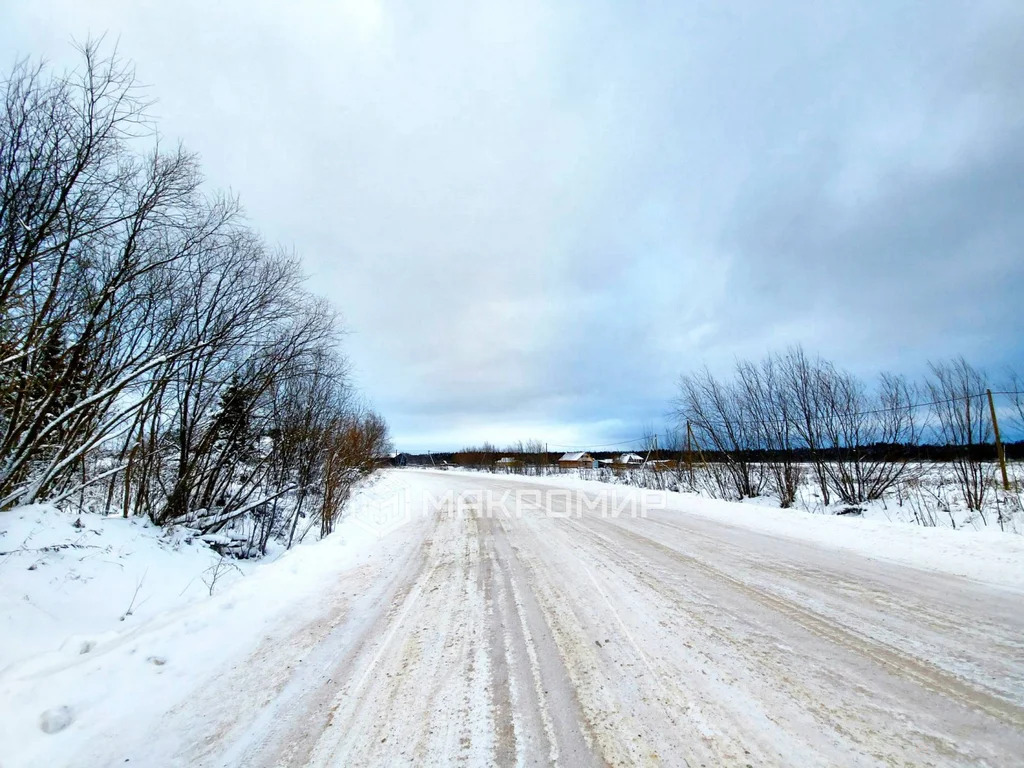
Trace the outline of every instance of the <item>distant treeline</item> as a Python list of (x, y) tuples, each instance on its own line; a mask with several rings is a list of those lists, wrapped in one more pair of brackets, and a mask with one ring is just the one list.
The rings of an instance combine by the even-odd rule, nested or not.
[[(444, 463), (465, 467), (488, 466), (505, 457), (512, 457), (526, 464), (539, 465), (555, 465), (565, 452), (549, 452), (537, 454), (522, 454), (512, 450), (496, 450), (490, 453), (470, 452), (402, 453), (391, 463), (396, 463), (400, 458), (409, 466), (428, 466)], [(949, 462), (964, 457), (963, 447), (928, 444), (912, 445), (876, 444), (862, 447), (863, 455), (868, 458), (879, 458), (883, 456), (894, 456), (906, 461)], [(707, 462), (721, 463), (728, 460), (729, 455), (722, 451), (693, 449), (688, 453), (685, 447), (678, 449), (640, 450), (639, 455), (651, 462), (685, 464), (690, 460), (694, 463)], [(970, 446), (970, 456), (979, 461), (994, 461), (997, 455), (994, 442)], [(782, 452), (757, 449), (744, 452), (744, 458), (752, 462), (778, 461)], [(1024, 460), (1024, 440), (1003, 444), (1007, 460)], [(789, 450), (786, 455), (792, 462), (805, 463), (812, 461), (812, 453), (804, 448)], [(588, 451), (588, 455), (597, 460), (605, 461), (617, 459), (624, 451)], [(838, 459), (839, 451), (825, 450), (819, 453), (827, 460)]]

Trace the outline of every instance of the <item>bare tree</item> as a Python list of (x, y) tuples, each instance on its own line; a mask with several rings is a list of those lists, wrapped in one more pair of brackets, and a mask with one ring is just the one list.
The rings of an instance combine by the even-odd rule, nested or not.
[[(388, 447), (387, 425), (379, 415), (353, 405), (335, 312), (304, 290), (296, 257), (267, 248), (260, 237), (241, 222), (236, 200), (203, 193), (197, 160), (180, 147), (163, 147), (150, 124), (130, 66), (87, 43), (79, 71), (56, 75), (42, 65), (18, 64), (3, 85), (0, 109), (0, 442), (0, 508), (44, 498), (62, 501), (95, 485), (110, 510), (150, 516), (156, 523), (187, 522), (205, 531), (245, 526), (250, 550), (264, 551), (272, 534), (293, 539), (298, 520), (316, 498), (325, 532), (330, 530), (354, 482), (372, 470)], [(153, 139), (150, 151), (139, 150), (147, 136)]]
[(826, 376), (822, 378), (823, 430), (827, 447), (831, 449), (832, 459), (825, 466), (831, 485), (841, 500), (852, 504), (879, 499), (899, 478), (908, 464), (901, 444), (916, 443), (917, 436), (916, 423), (913, 417), (911, 391), (906, 379), (883, 373), (873, 393), (855, 376), (830, 367)]
[[(834, 496), (849, 504), (879, 499), (903, 476), (909, 460), (905, 446), (916, 442), (919, 432), (913, 412), (913, 389), (904, 378), (884, 373), (873, 388), (827, 361), (809, 359), (799, 347), (780, 355), (770, 355), (759, 363), (738, 361), (733, 382), (719, 382), (708, 372), (684, 377), (675, 412), (681, 425), (685, 420), (724, 462), (736, 497), (757, 495), (769, 484), (784, 508), (794, 505), (803, 474), (798, 454), (805, 451), (811, 460), (815, 478), (825, 505)], [(722, 475), (713, 473), (712, 490), (719, 487)]]
[(7, 84), (6, 111), (0, 124), (0, 209), (0, 250), (5, 256), (0, 276), (0, 304), (7, 345), (3, 375), (3, 434), (0, 438), (0, 506), (32, 501), (60, 487), (74, 472), (86, 452), (127, 423), (148, 402), (143, 383), (172, 356), (188, 351), (162, 348), (163, 339), (156, 332), (163, 307), (151, 286), (156, 274), (175, 257), (166, 247), (191, 208), (199, 181), (194, 159), (179, 149), (139, 158), (126, 153), (125, 144), (140, 123), (144, 105), (135, 94), (131, 70), (113, 57), (101, 59), (93, 45), (83, 48), (84, 72), (47, 80), (42, 69), (18, 66)]
[(330, 534), (348, 499), (353, 485), (360, 477), (375, 469), (391, 447), (387, 426), (383, 419), (373, 411), (365, 410), (356, 412), (331, 424), (326, 435), (324, 459), (324, 493), (320, 517), (322, 537)]
[(780, 383), (783, 387), (787, 413), (791, 414), (798, 441), (809, 455), (817, 487), (824, 505), (829, 505), (831, 498), (831, 489), (826, 452), (826, 439), (822, 414), (825, 406), (822, 399), (823, 381), (828, 375), (828, 366), (819, 359), (810, 359), (800, 346), (789, 348), (778, 360)]
[(759, 364), (739, 361), (736, 368), (738, 391), (755, 433), (758, 446), (763, 452), (764, 462), (772, 487), (783, 508), (791, 507), (795, 502), (801, 475), (799, 464), (795, 461), (794, 450), (797, 446), (798, 435), (791, 400), (787, 395), (782, 376), (783, 367), (776, 358), (769, 356)]
[(738, 499), (760, 496), (768, 483), (761, 464), (753, 460), (754, 452), (760, 448), (758, 428), (742, 392), (735, 386), (719, 381), (706, 369), (700, 373), (683, 376), (680, 382), (680, 395), (676, 398), (674, 411), (677, 419), (682, 425), (689, 421), (694, 431), (722, 460), (731, 482), (729, 495)]
[(947, 446), (956, 449), (952, 463), (955, 475), (965, 502), (968, 508), (979, 512), (983, 523), (987, 524), (983, 509), (986, 487), (991, 475), (991, 467), (985, 467), (984, 452), (993, 435), (982, 397), (989, 386), (985, 374), (968, 363), (962, 356), (949, 361), (930, 364), (930, 375), (927, 385), (934, 403), (932, 407), (937, 435)]
[(1007, 369), (1006, 388), (1013, 412), (1012, 421), (1015, 427), (1019, 430), (1024, 431), (1024, 378), (1014, 369)]

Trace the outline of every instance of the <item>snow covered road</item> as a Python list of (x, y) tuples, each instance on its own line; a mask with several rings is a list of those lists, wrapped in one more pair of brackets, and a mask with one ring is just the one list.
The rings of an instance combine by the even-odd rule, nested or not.
[[(1010, 558), (1003, 584), (876, 559), (853, 548), (758, 531), (715, 514), (689, 514), (678, 504), (623, 489), (572, 488), (499, 476), (404, 471), (391, 473), (352, 523), (374, 533), (364, 556), (318, 566), (315, 609), (271, 600), (258, 628), (226, 624), (254, 640), (215, 648), (234, 605), (260, 599), (260, 573), (225, 592), (224, 602), (188, 609), (177, 622), (158, 622), (88, 656), (6, 673), (2, 693), (34, 719), (47, 697), (106, 681), (99, 717), (85, 702), (69, 702), (82, 715), (64, 732), (40, 736), (0, 765), (201, 765), (210, 766), (491, 765), (1019, 765), (1024, 751), (1024, 597), (1019, 586), (1019, 543), (994, 538), (968, 557)], [(119, 683), (109, 672), (157, 646), (169, 655), (167, 664), (139, 666), (149, 682)], [(13, 719), (0, 732), (6, 743), (36, 726)], [(190, 672), (187, 657), (208, 646), (207, 673)], [(298, 555), (289, 568), (304, 569)]]

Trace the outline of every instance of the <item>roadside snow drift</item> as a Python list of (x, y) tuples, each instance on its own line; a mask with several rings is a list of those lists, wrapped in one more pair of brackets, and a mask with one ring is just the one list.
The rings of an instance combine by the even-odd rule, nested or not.
[(30, 505), (0, 515), (0, 622), (13, 630), (0, 634), (0, 670), (29, 656), (71, 645), (73, 653), (92, 646), (108, 633), (132, 627), (171, 608), (187, 604), (222, 589), (254, 566), (250, 563), (223, 559), (192, 532), (178, 527), (162, 529), (144, 519), (65, 514), (47, 505)]

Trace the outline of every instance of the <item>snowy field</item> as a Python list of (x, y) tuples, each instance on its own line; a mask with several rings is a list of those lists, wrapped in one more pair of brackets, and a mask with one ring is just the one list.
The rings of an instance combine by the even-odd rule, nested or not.
[[(917, 462), (907, 466), (899, 480), (878, 499), (850, 504), (833, 498), (826, 505), (814, 483), (812, 465), (799, 465), (801, 478), (793, 507), (798, 510), (823, 515), (852, 514), (863, 518), (928, 527), (979, 530), (991, 529), (1024, 535), (1024, 466), (1015, 462), (1010, 463), (1008, 469), (1011, 491), (1004, 490), (999, 479), (998, 465), (990, 463), (978, 466), (985, 490), (981, 509), (971, 509), (966, 504), (951, 463)], [(633, 468), (562, 469), (556, 466), (523, 466), (510, 469), (477, 466), (471, 470), (535, 477), (577, 478), (633, 487), (694, 493), (706, 498), (722, 498), (712, 468), (695, 465), (692, 472), (673, 464), (655, 469), (643, 467)], [(779, 500), (768, 484), (757, 497), (741, 499), (742, 503), (765, 507), (780, 507)]]
[(75, 518), (37, 506), (0, 517), (0, 568), (5, 626), (0, 681), (1, 766), (299, 766), (490, 764), (793, 765), (1015, 765), (1024, 750), (1024, 611), (1024, 537), (987, 530), (949, 530), (738, 504), (564, 477), (534, 478), (396, 469), (357, 495), (335, 534), (267, 561), (225, 570), (211, 590), (207, 583), (220, 558), (201, 542), (130, 520)]

